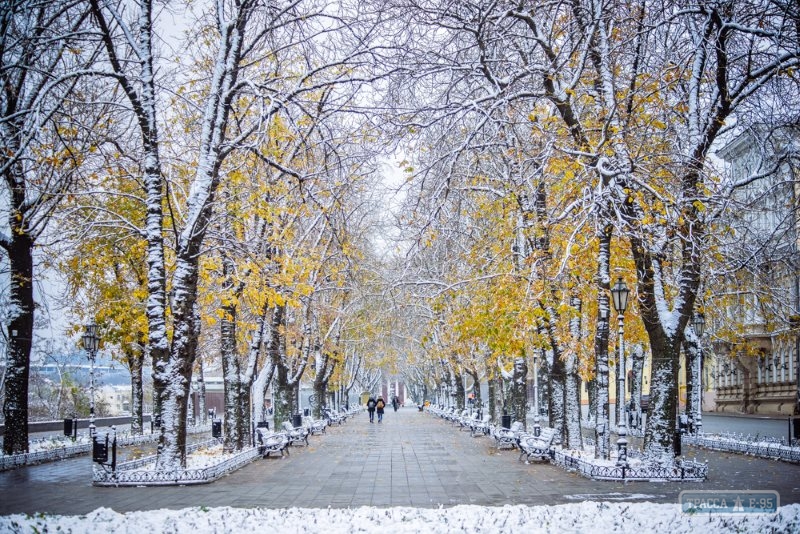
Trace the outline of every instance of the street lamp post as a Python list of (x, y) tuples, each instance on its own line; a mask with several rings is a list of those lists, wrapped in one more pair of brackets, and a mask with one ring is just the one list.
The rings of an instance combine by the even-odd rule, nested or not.
[(541, 435), (540, 418), (539, 396), (538, 383), (538, 360), (537, 362), (538, 349), (535, 349), (533, 353), (533, 369), (534, 387), (533, 391), (534, 401), (534, 425), (533, 429), (534, 435), (537, 437)]
[(618, 314), (618, 334), (619, 356), (619, 367), (617, 370), (618, 379), (617, 398), (617, 415), (618, 438), (617, 442), (618, 450), (618, 456), (617, 465), (627, 467), (627, 431), (625, 417), (625, 367), (624, 344), (624, 313), (627, 307), (630, 291), (620, 276), (617, 282), (611, 290), (613, 305)]
[(96, 432), (95, 423), (95, 410), (94, 387), (94, 371), (96, 354), (99, 346), (99, 337), (97, 333), (98, 329), (96, 324), (93, 322), (85, 326), (85, 332), (82, 338), (83, 345), (89, 356), (90, 366), (90, 401), (89, 424), (89, 431), (90, 439), (94, 438)]
[(699, 354), (697, 360), (697, 378), (696, 382), (697, 392), (697, 402), (695, 420), (696, 434), (702, 434), (702, 397), (703, 393), (702, 386), (702, 373), (703, 367), (702, 363), (703, 355), (700, 340), (704, 334), (705, 322), (705, 318), (703, 313), (698, 313), (693, 316), (692, 325), (694, 332), (698, 338), (698, 342)]

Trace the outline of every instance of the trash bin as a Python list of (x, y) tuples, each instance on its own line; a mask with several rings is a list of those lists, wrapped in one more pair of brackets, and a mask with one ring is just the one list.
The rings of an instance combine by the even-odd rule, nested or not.
[(212, 437), (215, 438), (221, 438), (222, 436), (222, 421), (217, 420), (219, 421), (213, 421), (212, 424)]
[(66, 436), (71, 437), (73, 432), (73, 420), (70, 418), (65, 418), (64, 421), (64, 436)]
[(682, 446), (681, 439), (683, 432), (676, 430), (674, 436), (673, 447), (674, 445), (674, 454), (676, 457), (681, 456), (682, 452)]
[(303, 412), (303, 416), (306, 417), (310, 416), (310, 413), (308, 408), (304, 408)]
[(292, 416), (292, 425), (296, 428), (301, 427), (302, 425), (302, 415), (300, 414), (296, 414)]
[(97, 436), (93, 436), (93, 451), (92, 458), (94, 462), (102, 463), (106, 463), (108, 460), (108, 440), (107, 435), (102, 441), (98, 441)]
[(679, 423), (679, 429), (681, 433), (684, 433), (688, 431), (689, 421), (688, 416), (685, 414), (681, 414), (678, 419)]
[(257, 423), (257, 428), (264, 428), (268, 430), (269, 430), (269, 422), (267, 421), (262, 421)]
[(501, 424), (502, 428), (510, 429), (511, 423), (511, 415), (502, 415), (501, 418)]

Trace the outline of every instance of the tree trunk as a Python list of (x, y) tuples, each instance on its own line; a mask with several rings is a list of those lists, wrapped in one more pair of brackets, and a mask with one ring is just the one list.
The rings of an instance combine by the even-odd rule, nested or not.
[(751, 373), (748, 367), (740, 364), (738, 357), (734, 361), (734, 362), (742, 376), (742, 398), (741, 413), (748, 414), (752, 413), (751, 398), (752, 400), (752, 388)]
[(637, 343), (631, 347), (630, 353), (632, 361), (632, 373), (633, 375), (631, 391), (631, 396), (633, 403), (633, 409), (638, 425), (641, 425), (642, 416), (641, 401), (643, 386), (644, 350), (643, 346)]
[(550, 367), (548, 386), (549, 394), (548, 398), (549, 422), (551, 427), (555, 430), (555, 443), (566, 443), (565, 414), (565, 392), (566, 370), (563, 360), (559, 357), (553, 357), (553, 361)]
[(497, 399), (496, 382), (492, 375), (487, 373), (488, 416), (490, 416), (490, 420), (496, 424), (499, 420), (499, 416), (497, 408), (498, 404)]
[(473, 399), (473, 406), (477, 409), (481, 409), (482, 405), (481, 391), (480, 386), (479, 378), (478, 374), (476, 370), (472, 370), (468, 368), (464, 368), (464, 370), (473, 380), (473, 385), (472, 392), (474, 396)]
[(311, 407), (313, 417), (317, 419), (321, 418), (324, 409), (327, 403), (327, 382), (321, 374), (317, 375), (314, 380), (313, 388), (316, 401)]
[(686, 402), (685, 411), (688, 421), (688, 431), (693, 434), (696, 427), (697, 420), (700, 389), (698, 384), (699, 378), (697, 371), (697, 366), (700, 356), (700, 347), (696, 342), (696, 338), (691, 333), (687, 332), (683, 344), (683, 349), (685, 365), (686, 379)]
[(523, 423), (524, 427), (527, 428), (527, 378), (528, 368), (524, 358), (516, 358), (514, 365), (511, 383), (510, 408), (510, 412), (515, 420)]
[(650, 406), (650, 413), (647, 422), (644, 445), (645, 453), (657, 460), (665, 462), (671, 462), (673, 457), (673, 444), (677, 413), (678, 375), (680, 351), (680, 343), (666, 336), (651, 335), (650, 340), (652, 348), (652, 380)]
[(238, 448), (237, 450), (241, 450), (251, 445), (253, 441), (253, 427), (251, 405), (251, 390), (250, 385), (245, 381), (239, 380), (239, 393), (237, 399), (237, 432), (239, 437)]
[(614, 358), (614, 365), (616, 386), (615, 389), (615, 426), (618, 430), (620, 423), (624, 419), (625, 407), (625, 394), (623, 381), (625, 370), (624, 345), (622, 345), (623, 340), (618, 337), (617, 344), (613, 352)]
[[(272, 382), (280, 355), (280, 326), (283, 320), (284, 307), (280, 306), (276, 306), (271, 309), (269, 323), (269, 327), (264, 344), (266, 348), (265, 364), (259, 373), (254, 384), (254, 396), (253, 401), (257, 415), (257, 420), (261, 422), (265, 421), (267, 417), (265, 402), (266, 393)], [(266, 322), (266, 315), (261, 319)]]
[(465, 398), (464, 377), (463, 372), (459, 373), (454, 370), (451, 376), (452, 376), (455, 395), (456, 406), (459, 413), (463, 411), (466, 408), (465, 403)]
[(204, 371), (203, 360), (199, 358), (198, 369), (199, 375), (197, 379), (199, 387), (199, 412), (201, 424), (204, 425), (208, 424), (206, 404), (206, 387), (204, 379)]
[(313, 417), (317, 419), (321, 418), (322, 414), (328, 403), (328, 380), (330, 376), (327, 370), (329, 358), (321, 355), (317, 352), (317, 358), (321, 357), (324, 363), (320, 366), (317, 366), (313, 384), (313, 389), (316, 402), (310, 407)]
[(592, 424), (594, 423), (597, 410), (597, 383), (596, 378), (587, 382), (587, 394), (588, 404), (587, 423)]
[(581, 410), (579, 394), (580, 378), (578, 371), (578, 357), (577, 350), (580, 345), (581, 331), (581, 300), (574, 296), (571, 300), (571, 305), (575, 310), (576, 315), (571, 318), (570, 323), (571, 338), (573, 347), (566, 353), (565, 372), (565, 443), (568, 448), (574, 450), (582, 450), (581, 421)]
[(275, 392), (274, 423), (276, 429), (280, 429), (282, 424), (287, 421), (292, 422), (292, 416), (298, 413), (299, 407), (297, 403), (299, 383), (290, 383), (287, 368), (282, 365), (277, 368), (274, 390)]
[[(283, 339), (280, 327), (271, 328), (267, 350), (268, 357), (275, 367), (273, 388), (274, 396), (274, 425), (277, 431), (284, 421), (290, 421), (296, 409), (296, 395), (289, 383), (289, 372), (285, 364), (282, 347)], [(286, 312), (285, 305), (280, 305), (275, 308), (272, 325), (283, 325)]]
[(144, 354), (141, 348), (130, 348), (126, 350), (127, 354), (128, 365), (131, 375), (131, 433), (135, 435), (139, 435), (143, 433), (143, 372)]
[(160, 365), (155, 374), (164, 388), (160, 392), (163, 430), (160, 443), (160, 452), (157, 464), (160, 469), (168, 470), (186, 467), (186, 426), (189, 390), (192, 376), (193, 358), (196, 353), (197, 335), (196, 312), (195, 308), (197, 292), (197, 274), (200, 241), (194, 241), (180, 252), (176, 260), (176, 272), (174, 282), (175, 297), (173, 301), (173, 343), (167, 365)]
[(271, 385), (274, 374), (275, 366), (269, 358), (259, 373), (253, 385), (253, 398), (252, 400), (255, 411), (256, 422), (264, 422), (267, 418), (267, 412), (265, 402), (266, 392)]
[(598, 294), (598, 313), (594, 347), (595, 351), (595, 379), (596, 385), (595, 389), (596, 399), (595, 404), (596, 408), (595, 417), (595, 441), (596, 445), (595, 458), (609, 459), (610, 449), (610, 405), (609, 382), (609, 356), (608, 352), (610, 307), (607, 289)]
[[(21, 225), (24, 218), (13, 208), (9, 216), (11, 239), (8, 250), (10, 266), (10, 310), (8, 328), (8, 351), (5, 381), (5, 397), (3, 405), (3, 413), (5, 421), (5, 429), (3, 441), (3, 452), (7, 455), (29, 452), (28, 437), (28, 392), (34, 316), (33, 277), (33, 260), (32, 253), (34, 242)], [(25, 199), (18, 199), (22, 204)]]
[(241, 394), (241, 372), (239, 359), (236, 348), (236, 307), (231, 305), (222, 306), (223, 317), (220, 322), (221, 363), (223, 375), (224, 401), (223, 451), (228, 452), (242, 449), (241, 422), (241, 408), (239, 403)]

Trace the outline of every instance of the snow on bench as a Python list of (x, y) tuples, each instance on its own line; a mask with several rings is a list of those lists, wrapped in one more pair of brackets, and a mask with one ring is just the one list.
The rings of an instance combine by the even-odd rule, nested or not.
[(519, 437), (523, 431), (524, 427), (522, 423), (518, 421), (514, 421), (509, 429), (499, 427), (501, 428), (493, 427), (492, 435), (496, 442), (497, 448), (500, 449), (508, 447), (512, 448), (516, 447)]
[(520, 437), (518, 443), (521, 452), (519, 460), (521, 460), (523, 455), (527, 456), (526, 460), (530, 460), (533, 457), (540, 459), (544, 459), (549, 458), (550, 450), (555, 437), (555, 429), (551, 428), (542, 428), (539, 436), (535, 436), (531, 434), (525, 434)]
[(298, 427), (294, 427), (290, 421), (283, 421), (282, 428), (288, 436), (289, 442), (293, 445), (296, 443), (305, 442), (306, 447), (309, 444), (308, 439), (309, 432), (308, 428), (302, 426)]
[(284, 450), (288, 452), (289, 438), (286, 433), (266, 433), (260, 428), (256, 430), (259, 447), (259, 451), (262, 456), (266, 458), (273, 452), (280, 452), (283, 457)]

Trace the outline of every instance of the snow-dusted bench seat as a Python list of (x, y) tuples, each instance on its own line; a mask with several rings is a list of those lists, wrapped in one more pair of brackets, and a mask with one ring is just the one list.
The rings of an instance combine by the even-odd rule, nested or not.
[(490, 426), (491, 416), (486, 414), (482, 419), (472, 422), (470, 426), (471, 435), (474, 437), (480, 435), (485, 435), (490, 432), (491, 424)]
[(555, 437), (555, 429), (551, 428), (542, 428), (539, 437), (532, 434), (525, 434), (519, 437), (518, 446), (521, 452), (519, 460), (522, 460), (523, 454), (528, 461), (532, 458), (545, 459), (549, 458), (551, 447)]
[(323, 419), (316, 420), (310, 420), (308, 424), (308, 428), (311, 435), (315, 435), (324, 433), (328, 425), (327, 420)]
[(288, 436), (289, 442), (293, 445), (304, 441), (305, 445), (309, 445), (308, 438), (310, 432), (308, 428), (302, 426), (298, 427), (294, 427), (290, 421), (283, 421), (282, 428)]
[(264, 429), (257, 429), (256, 431), (259, 449), (260, 454), (264, 457), (269, 457), (270, 453), (275, 452), (280, 452), (282, 457), (285, 450), (288, 455), (289, 436), (285, 433), (267, 433), (262, 430)]
[(523, 424), (518, 421), (514, 421), (509, 429), (498, 427), (493, 427), (492, 435), (496, 442), (497, 449), (507, 448), (516, 448), (518, 440), (524, 428)]
[(463, 430), (470, 430), (473, 424), (478, 421), (478, 413), (476, 412), (471, 415), (465, 410), (466, 414), (462, 414), (461, 418), (459, 419), (460, 429)]
[(335, 424), (340, 425), (346, 421), (348, 415), (344, 413), (338, 413), (332, 410), (328, 409), (324, 409), (322, 413), (324, 418), (327, 420), (328, 424), (332, 425)]

